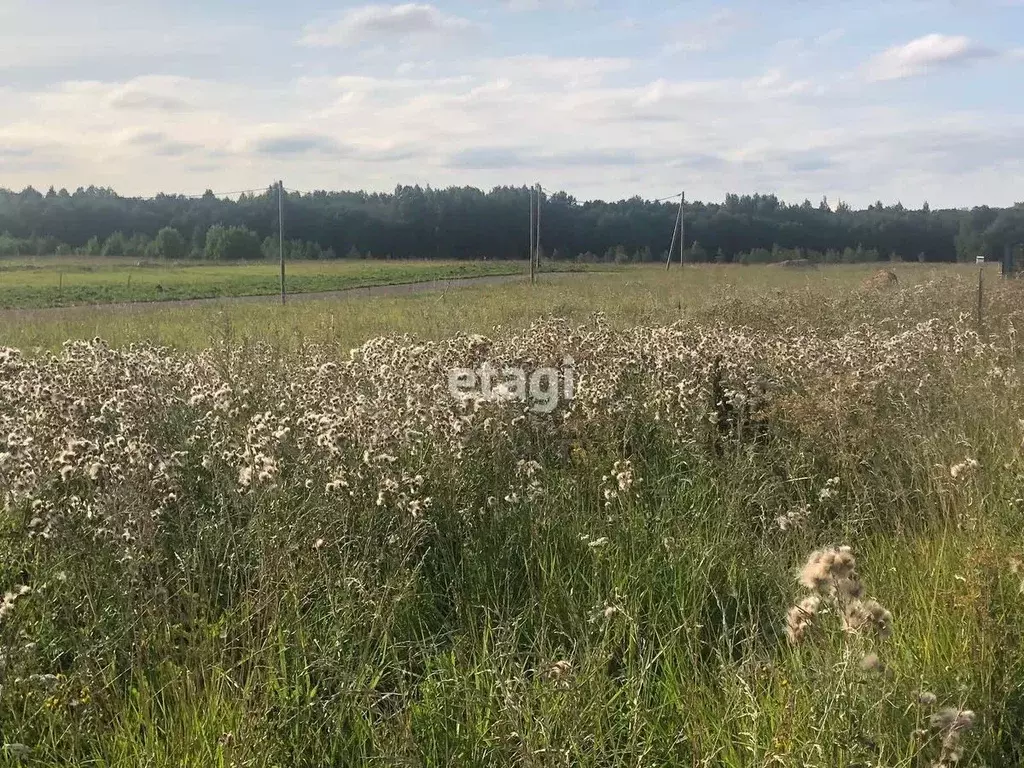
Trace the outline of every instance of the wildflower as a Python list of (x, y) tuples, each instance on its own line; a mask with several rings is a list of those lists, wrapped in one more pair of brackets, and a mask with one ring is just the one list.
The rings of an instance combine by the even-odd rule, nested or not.
[(826, 559), (826, 553), (822, 551), (814, 551), (801, 570), (798, 577), (799, 583), (809, 589), (821, 591), (827, 587), (830, 576), (830, 563)]
[(844, 600), (854, 600), (860, 598), (863, 593), (863, 586), (859, 578), (855, 572), (851, 572), (848, 576), (836, 580), (834, 585), (837, 595), (841, 596)]
[(980, 467), (980, 463), (976, 460), (972, 458), (969, 458), (951, 466), (949, 470), (950, 474), (953, 479), (957, 479), (961, 475), (974, 470)]
[(831, 498), (835, 495), (837, 487), (840, 481), (840, 477), (832, 477), (827, 480), (825, 485), (818, 494), (819, 503), (825, 501)]
[(863, 671), (870, 672), (881, 672), (884, 668), (884, 667), (879, 657), (876, 653), (869, 653), (860, 661), (860, 667)]
[(820, 605), (820, 597), (813, 595), (805, 598), (798, 604), (791, 607), (787, 613), (786, 631), (789, 641), (794, 644), (798, 644), (812, 626)]
[(933, 706), (937, 702), (937, 698), (935, 694), (927, 691), (923, 691), (918, 694), (917, 699), (918, 703), (924, 706)]
[(951, 707), (947, 707), (934, 714), (931, 718), (929, 723), (932, 730), (941, 732), (966, 731), (973, 727), (975, 720), (975, 713), (970, 710), (961, 710)]
[(571, 673), (572, 669), (571, 663), (565, 660), (559, 660), (551, 665), (548, 669), (546, 675), (550, 679), (556, 681), (565, 681)]
[(962, 735), (973, 727), (975, 720), (975, 713), (970, 710), (960, 710), (956, 708), (947, 707), (934, 714), (930, 719), (929, 724), (932, 730), (942, 737), (939, 761), (935, 765), (942, 768), (959, 762), (962, 756), (961, 741)]
[(613, 469), (614, 475), (620, 492), (628, 491), (632, 486), (634, 482), (632, 463), (628, 460), (615, 462)]
[(799, 574), (798, 579), (799, 583), (808, 588), (818, 592), (824, 592), (831, 586), (834, 579), (848, 578), (852, 575), (855, 561), (849, 546), (838, 549), (827, 549), (817, 550), (811, 554)]
[(836, 550), (833, 558), (831, 572), (833, 577), (837, 579), (845, 579), (851, 575), (855, 566), (855, 560), (852, 554), (851, 548), (847, 546), (843, 546)]
[(873, 628), (881, 639), (888, 638), (891, 634), (892, 617), (891, 613), (874, 600), (861, 601), (855, 600), (848, 604), (844, 613), (844, 617), (846, 629), (851, 632), (859, 632), (864, 629)]
[(809, 506), (805, 504), (800, 506), (792, 508), (786, 513), (775, 518), (775, 522), (779, 529), (785, 532), (793, 528), (801, 527), (806, 524), (809, 514)]
[(276, 462), (273, 458), (262, 455), (257, 457), (257, 460), (261, 462), (261, 470), (258, 475), (258, 480), (263, 483), (270, 481), (278, 474), (278, 467)]
[(32, 592), (30, 587), (26, 585), (21, 585), (13, 590), (6, 592), (0, 605), (0, 621), (14, 610), (16, 603), (18, 599)]

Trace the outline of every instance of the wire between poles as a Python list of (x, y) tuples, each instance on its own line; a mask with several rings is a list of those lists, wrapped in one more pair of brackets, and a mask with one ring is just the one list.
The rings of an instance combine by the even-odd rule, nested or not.
[[(664, 202), (673, 201), (680, 199), (681, 195), (680, 193), (676, 193), (676, 194), (661, 198), (649, 201), (652, 203), (660, 203)], [(550, 195), (558, 194), (546, 188), (541, 187), (541, 191), (545, 194)]]

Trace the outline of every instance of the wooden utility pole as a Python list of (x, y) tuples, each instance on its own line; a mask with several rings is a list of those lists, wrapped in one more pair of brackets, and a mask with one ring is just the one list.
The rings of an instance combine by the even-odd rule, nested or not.
[(666, 263), (666, 270), (670, 269), (675, 247), (676, 239), (680, 227), (682, 214), (682, 204), (677, 214), (677, 218), (674, 222), (672, 240), (668, 251)]
[(536, 191), (532, 186), (530, 190), (530, 280), (533, 284), (536, 279), (535, 249), (536, 243), (535, 214), (534, 205), (534, 198)]
[(685, 229), (685, 215), (684, 211), (685, 195), (685, 190), (681, 194), (679, 214), (680, 240), (680, 266), (684, 266)]
[(278, 185), (279, 209), (279, 246), (280, 268), (280, 286), (281, 302), (283, 306), (286, 302), (285, 271), (284, 242), (283, 202), (284, 194), (283, 181), (279, 180)]
[(536, 186), (536, 204), (537, 208), (536, 217), (536, 245), (535, 249), (536, 271), (540, 272), (541, 252), (541, 214), (543, 195), (543, 189), (539, 182)]

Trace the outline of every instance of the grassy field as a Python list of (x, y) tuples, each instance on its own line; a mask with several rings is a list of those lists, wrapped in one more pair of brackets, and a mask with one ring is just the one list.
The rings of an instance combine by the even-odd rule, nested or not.
[[(1024, 763), (1024, 463), (1018, 328), (1024, 327), (1024, 288), (989, 271), (979, 309), (977, 268), (897, 265), (898, 283), (873, 279), (867, 267), (645, 269), (380, 300), (8, 313), (0, 348), (0, 588), (8, 590), (0, 614), (0, 731), (5, 759), (30, 765), (168, 766), (299, 766), (397, 764), (440, 766), (1017, 766)], [(548, 414), (502, 398), (453, 399), (447, 388), (449, 370), (486, 364), (571, 371), (576, 395)]]
[[(195, 351), (216, 345), (266, 342), (282, 351), (302, 349), (310, 345), (333, 348), (341, 354), (377, 335), (406, 333), (428, 339), (440, 339), (458, 332), (489, 333), (497, 326), (524, 327), (540, 317), (555, 316), (581, 322), (602, 311), (616, 327), (680, 321), (696, 323), (729, 322), (778, 329), (870, 322), (886, 312), (894, 318), (924, 317), (941, 308), (946, 316), (976, 304), (977, 270), (967, 267), (928, 268), (917, 265), (898, 265), (902, 289), (890, 295), (871, 295), (861, 284), (877, 270), (861, 266), (838, 266), (809, 271), (770, 267), (701, 266), (667, 272), (660, 266), (632, 267), (602, 274), (542, 276), (539, 285), (511, 284), (454, 289), (446, 293), (364, 299), (298, 301), (283, 308), (273, 303), (220, 303), (205, 305), (82, 306), (53, 311), (11, 311), (0, 317), (0, 343), (24, 349), (58, 349), (65, 340), (101, 338), (116, 346), (145, 341)], [(923, 298), (913, 290), (937, 280), (960, 284), (955, 307), (922, 307)], [(996, 269), (988, 268), (990, 282), (997, 281)]]
[[(0, 259), (0, 309), (48, 307), (135, 302), (151, 302), (206, 298), (272, 295), (279, 292), (280, 266), (272, 261), (235, 264), (140, 262), (124, 259), (89, 257), (59, 258), (40, 257), (33, 259)], [(528, 269), (525, 263), (493, 261), (451, 262), (417, 261), (300, 261), (287, 263), (287, 291), (294, 293), (311, 293), (359, 287), (414, 282), (445, 278), (524, 273)]]

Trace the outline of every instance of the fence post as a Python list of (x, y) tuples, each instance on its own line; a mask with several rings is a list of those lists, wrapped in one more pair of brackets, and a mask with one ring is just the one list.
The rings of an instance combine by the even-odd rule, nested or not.
[(536, 278), (536, 272), (535, 249), (536, 243), (535, 204), (534, 199), (536, 190), (532, 186), (529, 191), (530, 213), (530, 246), (529, 250), (530, 266), (530, 278), (531, 284), (535, 282)]
[(280, 292), (282, 306), (286, 303), (285, 265), (284, 242), (284, 193), (283, 180), (278, 180), (279, 226), (279, 247), (280, 269)]
[(984, 269), (983, 267), (979, 269), (978, 277), (977, 300), (977, 330), (979, 337), (982, 335), (983, 329), (983, 283)]

